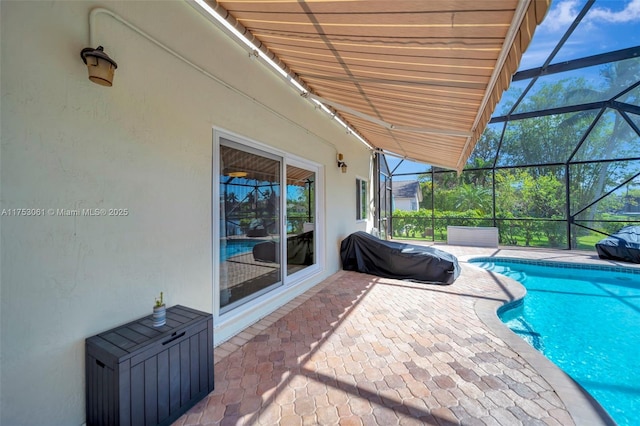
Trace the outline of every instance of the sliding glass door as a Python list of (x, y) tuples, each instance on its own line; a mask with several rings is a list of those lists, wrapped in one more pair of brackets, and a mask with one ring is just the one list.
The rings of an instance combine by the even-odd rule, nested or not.
[(288, 164), (286, 169), (287, 181), (286, 206), (286, 229), (287, 235), (286, 254), (286, 272), (289, 277), (317, 263), (316, 258), (316, 173), (310, 169), (291, 164)]
[(218, 160), (214, 182), (218, 188), (215, 192), (218, 200), (217, 213), (213, 215), (217, 227), (214, 243), (214, 289), (218, 297), (218, 314), (223, 314), (244, 305), (249, 309), (248, 303), (281, 287), (293, 285), (319, 269), (318, 179), (319, 167), (303, 160), (271, 151), (267, 148), (244, 142), (239, 138), (219, 136), (216, 149)]
[(282, 284), (280, 243), (281, 239), (281, 203), (282, 159), (268, 153), (237, 144), (229, 140), (221, 139), (220, 144), (219, 202), (220, 212), (219, 251), (219, 271), (220, 311), (224, 312), (249, 301)]

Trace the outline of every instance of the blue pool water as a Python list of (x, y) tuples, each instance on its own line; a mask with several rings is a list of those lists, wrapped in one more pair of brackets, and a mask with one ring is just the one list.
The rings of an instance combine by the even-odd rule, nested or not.
[(620, 426), (637, 424), (640, 411), (640, 274), (613, 270), (581, 269), (563, 263), (561, 267), (536, 265), (506, 260), (477, 259), (471, 261), (485, 269), (508, 276), (522, 283), (528, 291), (523, 303), (515, 304), (499, 313), (500, 317), (510, 328), (561, 368), (595, 397)]
[(237, 255), (251, 252), (254, 246), (259, 243), (264, 242), (264, 240), (232, 239), (234, 240), (227, 240), (226, 245), (220, 244), (220, 262), (225, 261), (231, 257)]

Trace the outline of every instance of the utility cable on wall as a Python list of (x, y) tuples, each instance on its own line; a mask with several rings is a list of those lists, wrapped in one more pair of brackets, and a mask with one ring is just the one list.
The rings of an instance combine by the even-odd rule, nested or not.
[[(283, 79), (289, 84), (297, 90), (299, 94), (308, 99), (315, 105), (328, 114), (340, 124), (350, 134), (354, 136), (370, 150), (374, 149), (369, 142), (356, 131), (341, 117), (337, 111), (332, 110), (328, 107), (329, 103), (321, 101), (319, 97), (313, 98), (308, 96), (311, 92), (310, 88), (282, 62), (257, 39), (240, 23), (227, 11), (218, 4), (215, 9), (210, 6), (206, 0), (184, 0), (189, 4), (204, 15), (209, 20), (223, 29), (233, 38), (242, 45), (249, 48), (251, 56), (262, 59), (276, 75)], [(225, 16), (221, 15), (220, 11), (224, 11)]]
[(101, 14), (105, 15), (119, 22), (136, 33), (154, 44), (173, 56), (196, 70), (205, 76), (233, 92), (251, 101), (283, 120), (301, 129), (305, 132), (312, 135), (325, 144), (333, 148), (337, 152), (338, 148), (335, 144), (322, 137), (277, 111), (271, 107), (209, 72), (158, 40), (121, 16), (105, 8), (97, 7), (90, 11), (89, 18), (89, 46), (95, 46), (95, 29), (97, 16)]

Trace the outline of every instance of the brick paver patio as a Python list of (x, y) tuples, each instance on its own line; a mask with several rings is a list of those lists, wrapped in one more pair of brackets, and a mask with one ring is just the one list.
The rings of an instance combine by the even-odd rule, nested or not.
[(573, 261), (599, 262), (593, 253), (508, 250), (440, 246), (458, 256), (462, 269), (461, 277), (451, 286), (414, 283), (343, 271), (339, 272), (215, 350), (215, 390), (178, 420), (174, 425), (397, 425), (542, 425), (605, 424), (589, 401), (564, 374), (500, 323), (495, 314), (496, 307), (523, 295), (523, 288), (512, 280), (487, 272), (465, 262), (470, 257), (491, 255)]

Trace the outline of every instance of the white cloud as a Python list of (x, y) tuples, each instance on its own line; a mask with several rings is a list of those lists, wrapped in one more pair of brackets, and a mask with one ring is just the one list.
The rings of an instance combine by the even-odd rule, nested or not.
[(557, 40), (553, 41), (531, 43), (523, 55), (519, 70), (527, 69), (535, 67), (541, 66), (548, 57), (553, 49), (557, 44)]
[(581, 5), (578, 0), (568, 0), (564, 1), (561, 1), (554, 7), (552, 2), (552, 7), (547, 14), (540, 28), (552, 32), (562, 31), (566, 30), (573, 21), (581, 9)]
[[(619, 6), (624, 3), (622, 0), (599, 0), (591, 9), (587, 15), (584, 24), (587, 25), (599, 23), (624, 23), (636, 21), (640, 21), (640, 0), (632, 0), (625, 5), (623, 9), (614, 11), (608, 6), (612, 5)], [(558, 2), (552, 2), (552, 7), (545, 18), (540, 28), (551, 33), (566, 30), (581, 10), (584, 5), (584, 1), (576, 0), (561, 0)]]
[(623, 10), (613, 12), (610, 8), (594, 6), (590, 12), (589, 17), (591, 21), (603, 21), (613, 23), (622, 23), (640, 20), (640, 0), (633, 0), (627, 4)]

